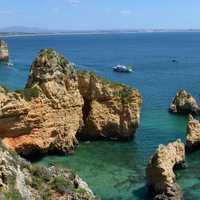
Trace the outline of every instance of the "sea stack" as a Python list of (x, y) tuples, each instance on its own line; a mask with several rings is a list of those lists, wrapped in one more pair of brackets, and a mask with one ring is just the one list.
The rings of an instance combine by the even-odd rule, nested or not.
[(180, 167), (184, 162), (185, 160), (185, 148), (183, 143), (179, 140), (176, 141), (167, 145), (160, 145), (153, 156), (152, 157), (149, 162), (146, 170), (147, 184), (151, 192), (154, 196), (154, 200), (181, 200), (182, 198), (182, 193), (180, 188), (176, 182), (176, 178), (174, 173), (173, 171), (176, 167)]
[(200, 108), (195, 98), (189, 93), (185, 90), (182, 90), (178, 91), (170, 106), (169, 111), (169, 112), (173, 113), (182, 114), (193, 114), (197, 115), (200, 114)]
[(186, 144), (187, 150), (191, 151), (196, 149), (200, 147), (200, 122), (194, 118), (193, 117), (192, 115), (189, 115), (189, 121), (187, 127), (187, 137)]
[(0, 62), (3, 63), (8, 63), (9, 59), (9, 54), (8, 47), (5, 41), (1, 40), (0, 41)]
[(34, 154), (52, 152), (68, 154), (73, 152), (78, 143), (77, 139), (116, 139), (120, 140), (129, 139), (134, 135), (136, 130), (139, 125), (140, 117), (141, 97), (138, 91), (123, 85), (110, 82), (98, 77), (94, 74), (85, 72), (78, 72), (71, 63), (58, 53), (52, 49), (46, 49), (41, 51), (38, 56), (32, 64), (28, 80), (25, 89), (15, 92), (11, 92), (0, 86), (0, 136), (4, 144), (24, 156), (28, 156)]

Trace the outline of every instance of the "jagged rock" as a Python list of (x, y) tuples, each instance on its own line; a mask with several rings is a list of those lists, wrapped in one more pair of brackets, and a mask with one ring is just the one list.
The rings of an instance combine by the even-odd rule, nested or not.
[(9, 59), (9, 54), (8, 47), (5, 41), (1, 40), (0, 41), (0, 62), (7, 63)]
[(171, 106), (170, 104), (169, 112), (173, 113), (186, 114), (192, 113), (195, 114), (200, 114), (200, 108), (197, 102), (193, 96), (185, 90), (181, 90), (179, 91), (178, 91), (174, 99), (173, 100)]
[(187, 127), (187, 135), (186, 146), (189, 151), (194, 150), (200, 146), (200, 122), (198, 120), (194, 119), (192, 115), (189, 115), (189, 121)]
[(78, 72), (79, 88), (85, 102), (84, 111), (84, 121), (85, 125), (79, 135), (81, 138), (86, 139), (111, 138), (109, 139), (127, 139), (131, 138), (134, 134), (139, 125), (140, 118), (141, 96), (137, 90), (128, 87), (121, 84), (115, 83), (108, 81), (96, 76), (95, 74), (86, 72)]
[(77, 72), (71, 63), (52, 49), (45, 49), (40, 52), (40, 54), (32, 64), (26, 88), (20, 91), (12, 92), (0, 87), (0, 135), (4, 144), (24, 156), (36, 153), (46, 153), (50, 151), (64, 153), (71, 153), (78, 144), (77, 137), (77, 133), (80, 138), (92, 139), (101, 137), (122, 139), (131, 137), (134, 133), (139, 124), (141, 100), (141, 97), (137, 90), (130, 89), (125, 86), (114, 84), (87, 73)]
[(146, 172), (147, 182), (148, 186), (155, 197), (153, 198), (156, 200), (178, 200), (182, 199), (182, 194), (180, 188), (177, 184), (175, 175), (173, 171), (175, 167), (180, 166), (185, 160), (185, 148), (183, 143), (179, 140), (175, 141), (177, 142), (170, 143), (167, 145), (160, 145), (157, 150), (153, 156), (150, 160), (147, 167)]
[(92, 192), (86, 183), (82, 180), (70, 170), (66, 169), (65, 170), (56, 168), (54, 167), (48, 168), (32, 165), (28, 162), (21, 158), (14, 152), (8, 150), (0, 143), (0, 187), (1, 185), (0, 199), (7, 199), (14, 200), (18, 199), (27, 200), (41, 200), (45, 199), (52, 200), (93, 200), (97, 199)]
[(75, 136), (82, 123), (82, 108), (84, 103), (78, 88), (78, 81), (76, 72), (70, 63), (52, 49), (42, 50), (41, 52), (32, 65), (29, 76), (26, 88), (24, 90), (15, 92), (8, 92), (2, 89), (0, 93), (0, 135), (3, 139), (3, 143), (7, 146), (26, 156), (27, 155), (40, 152), (44, 153), (50, 150), (67, 153), (72, 151), (77, 143), (76, 136)]

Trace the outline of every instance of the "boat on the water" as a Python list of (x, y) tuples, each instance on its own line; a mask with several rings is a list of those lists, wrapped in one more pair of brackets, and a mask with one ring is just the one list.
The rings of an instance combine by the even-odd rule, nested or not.
[(115, 65), (117, 66), (112, 67), (113, 71), (118, 72), (122, 72), (123, 74), (123, 72), (127, 73), (131, 73), (133, 71), (131, 66), (119, 65)]

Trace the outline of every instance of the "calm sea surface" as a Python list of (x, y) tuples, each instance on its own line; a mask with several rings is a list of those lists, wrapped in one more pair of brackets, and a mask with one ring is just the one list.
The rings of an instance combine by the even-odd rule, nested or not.
[[(95, 193), (100, 196), (105, 200), (146, 200), (150, 199), (145, 188), (145, 168), (150, 155), (154, 152), (158, 144), (163, 143), (165, 144), (178, 138), (185, 140), (187, 117), (170, 115), (167, 111), (171, 100), (178, 89), (183, 88), (188, 89), (199, 101), (200, 95), (200, 33), (138, 33), (135, 34), (81, 35), (53, 36), (19, 37), (12, 37), (4, 38), (8, 43), (10, 51), (11, 61), (14, 65), (14, 67), (0, 66), (0, 83), (13, 89), (21, 88), (25, 85), (31, 63), (42, 48), (50, 47), (65, 55), (68, 59), (76, 64), (79, 68), (93, 71), (100, 75), (112, 80), (121, 82), (139, 89), (143, 97), (143, 104), (141, 118), (141, 125), (133, 141), (124, 143), (114, 142), (100, 142), (82, 143), (73, 156), (64, 157), (54, 156), (48, 156), (36, 162), (48, 166), (53, 164), (62, 167), (72, 168), (85, 180), (86, 180)], [(177, 172), (177, 178), (179, 183), (183, 189), (186, 200), (195, 200), (200, 199), (200, 151), (187, 156), (188, 168)], [(117, 64), (130, 64), (134, 65), (134, 72), (131, 74), (120, 74), (112, 72), (111, 67)], [(178, 60), (178, 63), (173, 63), (172, 59)]]

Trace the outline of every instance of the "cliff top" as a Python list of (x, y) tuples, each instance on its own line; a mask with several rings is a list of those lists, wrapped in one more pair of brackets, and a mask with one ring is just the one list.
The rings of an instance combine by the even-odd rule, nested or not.
[(7, 149), (0, 142), (0, 156), (1, 178), (0, 176), (1, 193), (0, 195), (1, 199), (22, 199), (26, 200), (33, 199), (31, 200), (44, 199), (56, 199), (62, 196), (63, 200), (72, 199), (78, 200), (95, 199), (93, 194), (85, 182), (84, 182), (77, 176), (71, 171), (66, 169), (65, 170), (59, 169), (54, 167), (48, 168), (32, 165), (28, 162), (21, 158), (14, 152)]

